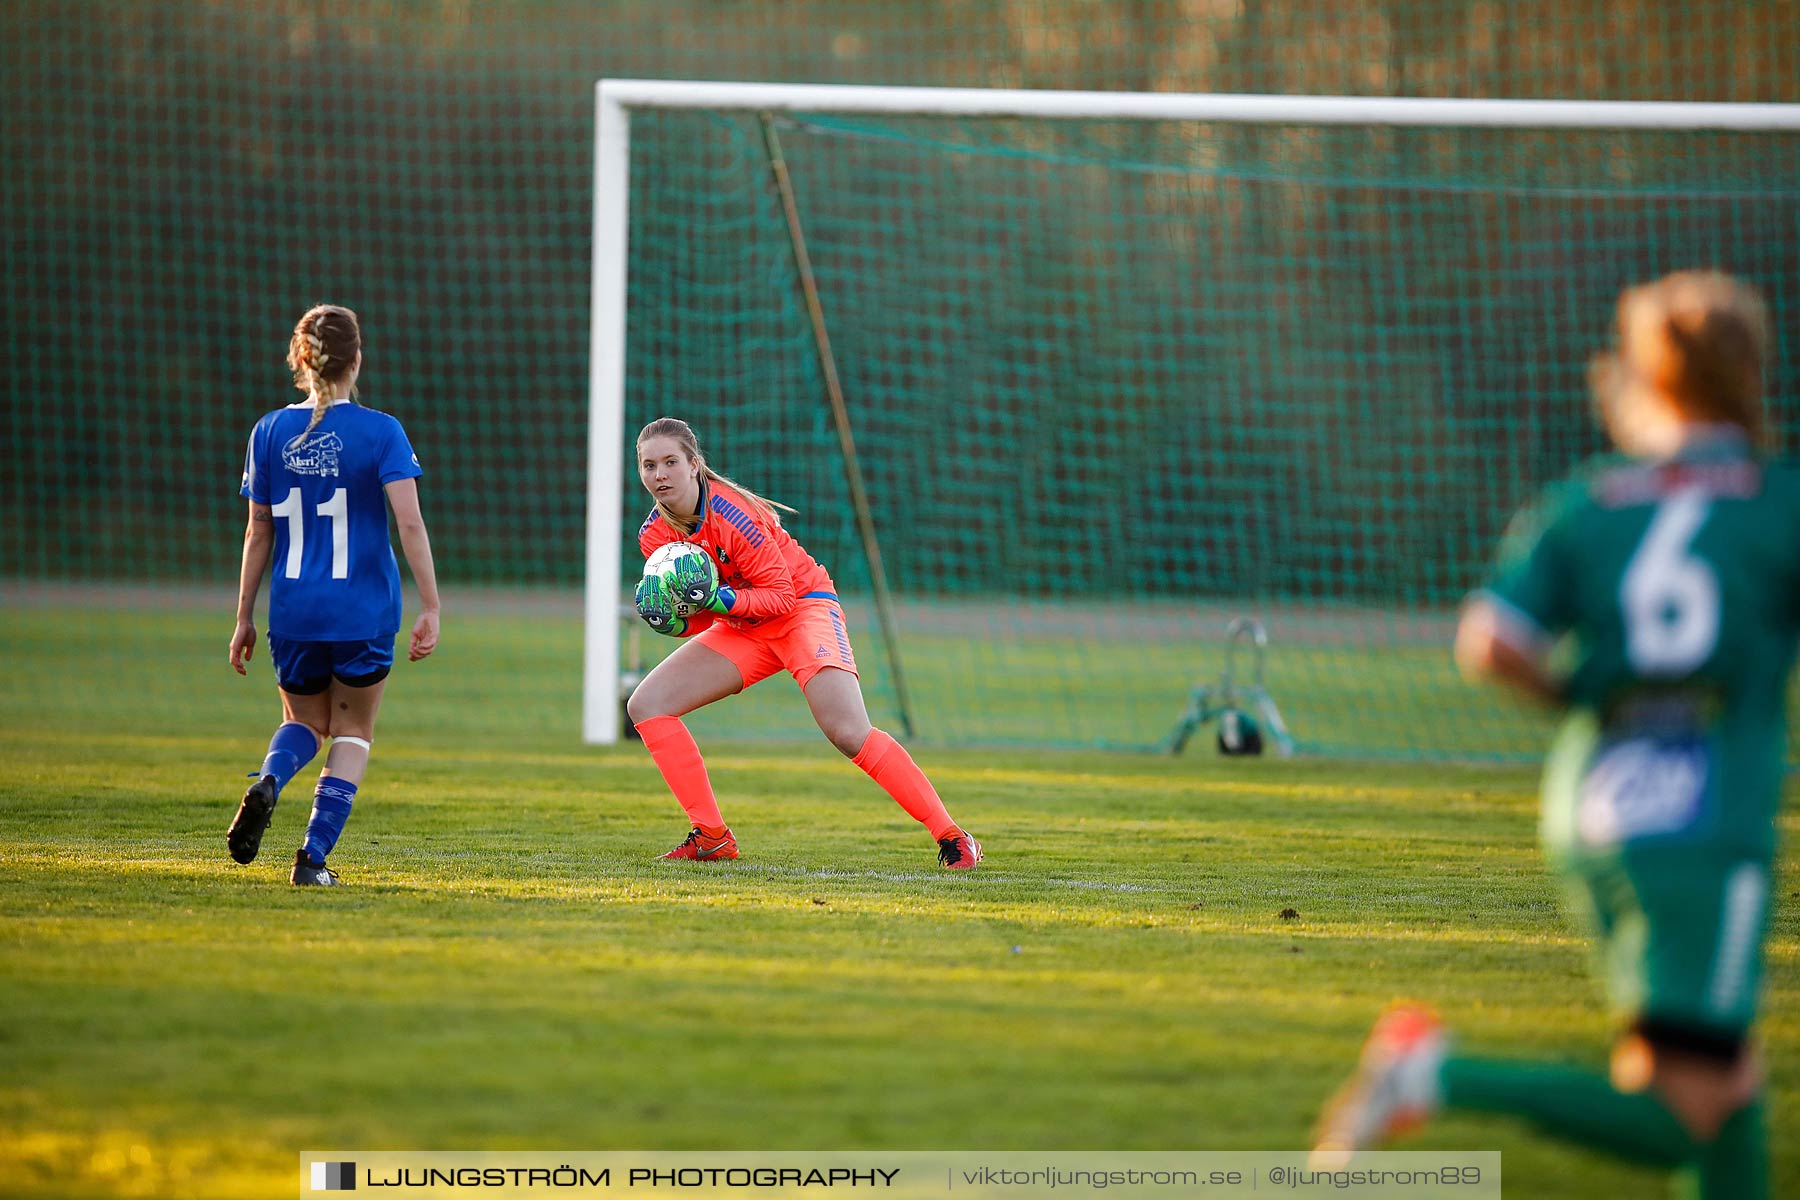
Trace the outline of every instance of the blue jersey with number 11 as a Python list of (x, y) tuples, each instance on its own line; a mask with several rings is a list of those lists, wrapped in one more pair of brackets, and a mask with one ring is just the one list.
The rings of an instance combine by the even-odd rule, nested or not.
[(269, 622), (270, 633), (293, 640), (317, 641), (367, 640), (394, 636), (401, 624), (401, 599), (398, 566), (389, 540), (385, 485), (423, 473), (399, 420), (346, 400), (335, 403), (309, 433), (312, 404), (300, 403), (268, 413), (257, 423), (249, 442), (240, 495), (271, 507), (275, 528)]

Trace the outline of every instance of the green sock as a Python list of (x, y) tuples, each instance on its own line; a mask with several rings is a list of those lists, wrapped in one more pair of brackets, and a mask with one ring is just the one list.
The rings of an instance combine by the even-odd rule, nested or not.
[(1702, 1147), (1695, 1169), (1686, 1173), (1676, 1195), (1703, 1200), (1764, 1200), (1768, 1195), (1768, 1152), (1764, 1102), (1760, 1098), (1727, 1119), (1713, 1143)]
[(1670, 1167), (1692, 1162), (1700, 1154), (1685, 1128), (1658, 1098), (1648, 1092), (1628, 1094), (1616, 1091), (1603, 1075), (1554, 1064), (1452, 1057), (1444, 1062), (1440, 1078), (1446, 1107), (1513, 1114), (1529, 1120), (1545, 1133), (1640, 1163)]

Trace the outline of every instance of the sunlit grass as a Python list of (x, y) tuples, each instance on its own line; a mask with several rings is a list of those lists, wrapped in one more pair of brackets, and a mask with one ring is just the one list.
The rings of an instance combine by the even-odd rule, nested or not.
[[(301, 784), (285, 795), (260, 862), (240, 868), (224, 857), (223, 830), (275, 717), (267, 675), (240, 681), (222, 666), (223, 630), (123, 615), (96, 641), (89, 620), (0, 616), (0, 1094), (0, 1195), (292, 1196), (298, 1153), (320, 1147), (406, 1149), (1268, 1149), (1297, 1147), (1382, 1003), (1409, 994), (1437, 1003), (1471, 1048), (1600, 1064), (1609, 1027), (1585, 955), (1535, 851), (1535, 780), (1529, 769), (1223, 761), (1201, 748), (1180, 759), (1097, 753), (919, 752), (953, 809), (988, 845), (990, 860), (969, 877), (937, 872), (929, 839), (826, 743), (765, 746), (700, 735), (744, 859), (707, 867), (653, 862), (684, 830), (642, 748), (583, 749), (574, 738), (575, 659), (550, 644), (533, 658), (533, 622), (481, 631), (482, 643), (518, 650), (500, 676), (473, 653), (397, 670), (362, 799), (334, 861), (350, 885), (339, 892), (297, 892), (284, 881), (307, 801)], [(1448, 1119), (1424, 1131), (1416, 1146), (1503, 1150), (1509, 1194), (1576, 1198), (1660, 1190), (1655, 1179), (1554, 1145), (1500, 1122)], [(1768, 1003), (1779, 1193), (1800, 1189), (1800, 929), (1789, 907), (1774, 929)]]

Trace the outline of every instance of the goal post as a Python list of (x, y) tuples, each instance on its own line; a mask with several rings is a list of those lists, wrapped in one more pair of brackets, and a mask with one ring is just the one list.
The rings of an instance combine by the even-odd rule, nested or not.
[(583, 734), (587, 743), (612, 744), (621, 736), (619, 615), (621, 601), (624, 464), (625, 354), (630, 166), (630, 110), (608, 94), (608, 81), (601, 81), (596, 128), (591, 315), (584, 611)]
[[(643, 509), (625, 464), (630, 413), (688, 415), (711, 450), (723, 431), (726, 472), (803, 510), (799, 534), (832, 569), (864, 637), (875, 633), (870, 581), (840, 460), (805, 470), (776, 460), (838, 454), (806, 303), (816, 302), (845, 366), (844, 405), (871, 467), (870, 499), (886, 550), (928, 740), (1157, 746), (1225, 655), (1224, 630), (1241, 615), (1268, 626), (1270, 686), (1303, 750), (1463, 757), (1521, 754), (1539, 735), (1520, 714), (1449, 688), (1441, 641), (1456, 598), (1477, 578), (1507, 513), (1596, 444), (1579, 399), (1580, 364), (1599, 346), (1619, 284), (1696, 261), (1733, 268), (1765, 287), (1780, 318), (1793, 302), (1797, 105), (1200, 95), (602, 80), (596, 91), (583, 737), (602, 744), (620, 737), (620, 620), (631, 512)], [(784, 119), (799, 220), (818, 260), (819, 295), (802, 302), (758, 121)], [(857, 638), (873, 715), (895, 675)], [(634, 125), (650, 118), (650, 143), (634, 147)]]

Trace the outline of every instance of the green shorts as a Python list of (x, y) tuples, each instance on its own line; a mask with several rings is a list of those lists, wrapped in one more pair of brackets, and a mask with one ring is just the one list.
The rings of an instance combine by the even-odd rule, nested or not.
[(1764, 943), (1769, 923), (1770, 863), (1693, 844), (1667, 843), (1651, 846), (1623, 846), (1606, 855), (1571, 855), (1558, 865), (1572, 904), (1589, 922), (1596, 935), (1599, 964), (1613, 1008), (1626, 1020), (1681, 1028), (1723, 1040), (1742, 1040), (1754, 1022), (1762, 980)]

